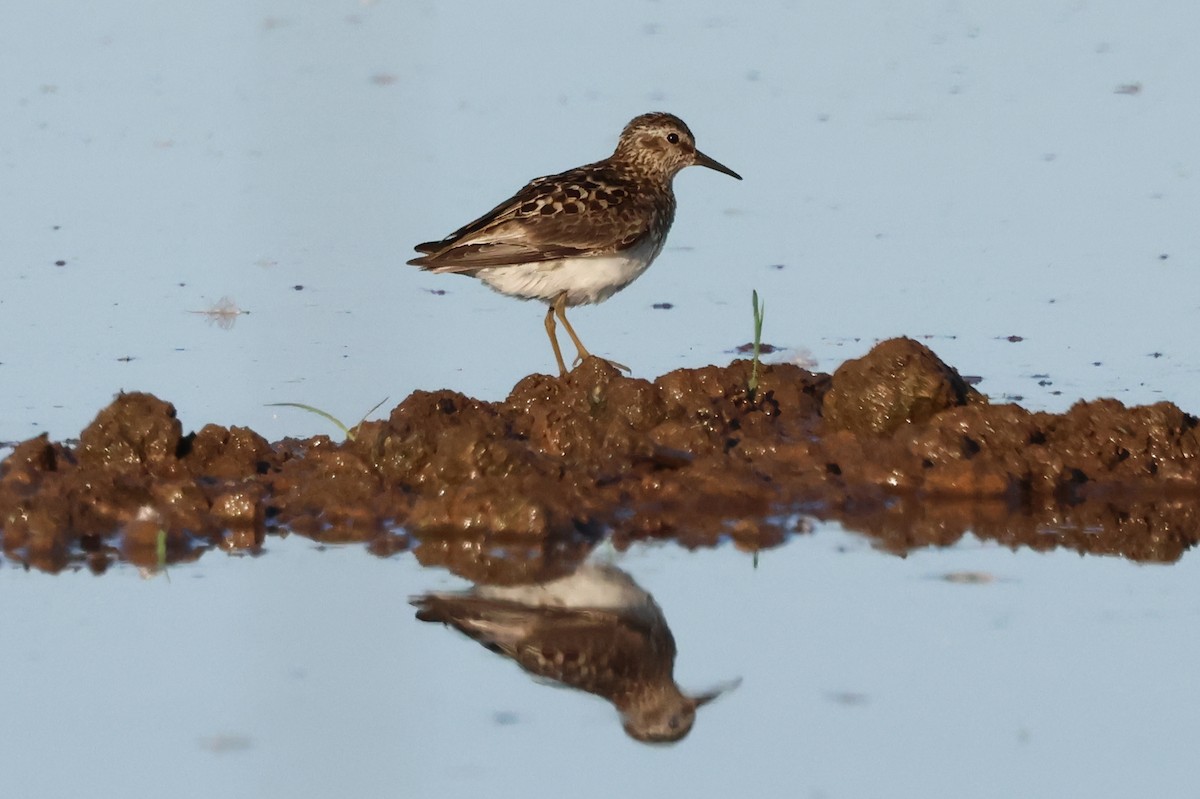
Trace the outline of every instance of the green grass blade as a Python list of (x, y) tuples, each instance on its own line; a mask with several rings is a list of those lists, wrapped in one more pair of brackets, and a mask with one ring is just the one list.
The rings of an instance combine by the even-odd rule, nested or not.
[(338, 427), (348, 439), (353, 440), (353, 433), (342, 421), (335, 416), (323, 410), (303, 403), (288, 402), (268, 403), (267, 407), (292, 407), (304, 410), (322, 417), (329, 421)]
[(757, 290), (752, 290), (752, 306), (754, 321), (754, 331), (752, 365), (752, 371), (748, 383), (748, 391), (749, 397), (753, 402), (758, 386), (758, 372), (760, 360), (762, 327), (765, 311), (765, 303), (760, 302)]
[(354, 429), (357, 430), (359, 426), (367, 420), (367, 418), (387, 402), (390, 397), (385, 397), (363, 415), (358, 424), (356, 424)]

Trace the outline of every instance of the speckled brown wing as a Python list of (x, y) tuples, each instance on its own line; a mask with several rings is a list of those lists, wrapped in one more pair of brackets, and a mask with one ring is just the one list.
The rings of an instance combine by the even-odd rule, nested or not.
[(482, 230), (490, 223), (511, 217), (522, 204), (537, 197), (546, 183), (571, 173), (563, 173), (563, 175), (545, 176), (533, 179), (512, 197), (507, 199), (476, 219), (453, 232), (441, 240), (421, 243), (413, 248), (418, 252), (429, 254), (437, 252), (453, 245), (464, 237)]
[(545, 609), (538, 623), (539, 630), (521, 642), (512, 656), (526, 672), (612, 699), (632, 681), (656, 680), (671, 676), (675, 656), (674, 643), (669, 634), (664, 638), (657, 638), (636, 617), (599, 610)]
[(604, 683), (637, 677), (645, 678), (670, 675), (676, 654), (674, 640), (667, 629), (657, 635), (635, 614), (623, 614), (597, 609), (579, 609), (527, 606), (507, 601), (465, 596), (434, 595), (421, 596), (412, 602), (418, 607), (417, 618), (423, 621), (444, 623), (455, 628), (489, 649), (514, 660), (529, 673), (593, 693), (606, 693)]
[(617, 252), (633, 246), (652, 228), (645, 221), (674, 211), (669, 205), (659, 209), (648, 194), (638, 191), (632, 182), (601, 163), (534, 180), (510, 199), (441, 241), (419, 244), (416, 249), (425, 254), (408, 262), (424, 269), (441, 272), (469, 272), (484, 268)]

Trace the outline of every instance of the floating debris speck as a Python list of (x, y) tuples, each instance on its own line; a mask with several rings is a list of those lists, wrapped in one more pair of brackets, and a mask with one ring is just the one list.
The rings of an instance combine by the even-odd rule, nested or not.
[(230, 296), (223, 296), (207, 310), (195, 311), (188, 311), (191, 313), (205, 316), (208, 324), (215, 324), (224, 330), (231, 330), (239, 316), (249, 314), (246, 310), (240, 309), (235, 301)]
[(941, 575), (941, 579), (949, 583), (962, 584), (989, 584), (995, 582), (997, 578), (992, 574), (986, 572), (974, 571), (955, 571)]
[(215, 754), (221, 754), (240, 751), (245, 751), (253, 748), (253, 740), (249, 736), (234, 734), (221, 733), (199, 739), (198, 743), (201, 748)]
[(869, 698), (865, 693), (850, 691), (830, 691), (825, 694), (827, 699), (843, 706), (861, 706), (869, 704)]

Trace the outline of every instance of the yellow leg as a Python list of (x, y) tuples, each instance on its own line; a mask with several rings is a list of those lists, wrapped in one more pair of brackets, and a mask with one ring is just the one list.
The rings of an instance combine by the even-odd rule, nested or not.
[[(557, 296), (550, 310), (558, 316), (577, 349), (577, 356), (574, 363), (579, 364), (584, 358), (593, 357), (580, 340), (567, 318), (565, 312), (567, 296), (565, 292)], [(613, 366), (627, 373), (632, 371), (627, 366), (607, 359), (602, 359)], [(548, 330), (552, 322), (548, 313), (547, 320)], [(555, 344), (556, 355), (558, 353), (557, 342)], [(562, 366), (562, 360), (560, 355), (560, 369)]]
[(567, 376), (567, 371), (556, 336), (554, 314), (556, 308), (552, 305), (548, 308), (545, 320), (545, 327), (553, 349), (560, 372), (560, 376)]
[(591, 355), (574, 331), (565, 314), (567, 294), (563, 291), (555, 300), (552, 306), (552, 311), (556, 314), (563, 324), (577, 349), (577, 357), (574, 363), (579, 363), (585, 358)]

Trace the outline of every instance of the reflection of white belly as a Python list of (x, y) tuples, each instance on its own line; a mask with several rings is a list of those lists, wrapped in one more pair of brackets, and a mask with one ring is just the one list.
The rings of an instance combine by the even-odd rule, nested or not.
[(627, 286), (647, 269), (661, 249), (661, 240), (656, 247), (652, 241), (616, 254), (573, 258), (552, 261), (485, 268), (477, 271), (473, 274), (499, 293), (526, 299), (539, 299), (549, 302), (563, 292), (567, 292), (567, 306), (574, 306), (601, 302)]
[(611, 565), (589, 562), (582, 565), (572, 574), (549, 582), (511, 586), (478, 585), (470, 593), (491, 599), (507, 601), (532, 607), (556, 607), (582, 609), (626, 610), (654, 605), (653, 598), (636, 584), (628, 574)]

